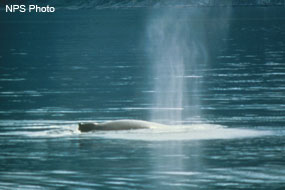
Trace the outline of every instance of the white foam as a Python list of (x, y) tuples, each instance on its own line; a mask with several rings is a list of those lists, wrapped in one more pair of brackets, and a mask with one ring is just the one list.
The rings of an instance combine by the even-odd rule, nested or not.
[(25, 129), (32, 129), (34, 130), (18, 131), (12, 131), (4, 133), (1, 133), (1, 137), (2, 136), (8, 135), (6, 136), (13, 135), (19, 135), (33, 137), (37, 137), (41, 138), (42, 137), (46, 138), (65, 137), (70, 137), (81, 134), (80, 133), (80, 131), (78, 129), (78, 125), (76, 124), (68, 124), (64, 125), (58, 125), (42, 126), (38, 126), (22, 127)]
[(225, 126), (212, 124), (203, 124), (181, 125), (171, 125), (153, 124), (149, 129), (129, 130), (107, 131), (95, 131), (87, 133), (81, 133), (78, 129), (78, 125), (76, 124), (64, 123), (66, 124), (60, 125), (54, 124), (41, 126), (33, 125), (23, 127), (27, 130), (21, 131), (12, 131), (4, 133), (1, 133), (1, 136), (10, 135), (20, 135), (32, 137), (46, 138), (67, 137), (99, 138), (116, 139), (128, 140), (151, 141), (171, 141), (194, 140), (222, 139), (246, 138), (273, 134), (272, 132), (263, 130), (256, 130), (237, 128), (229, 128)]

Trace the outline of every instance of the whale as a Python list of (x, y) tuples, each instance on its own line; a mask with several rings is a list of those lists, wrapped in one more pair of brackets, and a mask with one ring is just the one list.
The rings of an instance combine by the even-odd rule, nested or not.
[(127, 119), (123, 120), (117, 120), (99, 123), (87, 122), (83, 122), (78, 124), (78, 130), (81, 132), (100, 131), (107, 131), (126, 130), (145, 129), (157, 128), (158, 127), (162, 127), (165, 125), (161, 124), (147, 121), (139, 120), (130, 120)]

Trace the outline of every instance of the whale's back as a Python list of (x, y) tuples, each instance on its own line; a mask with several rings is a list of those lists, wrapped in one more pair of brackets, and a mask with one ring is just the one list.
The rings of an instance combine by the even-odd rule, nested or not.
[(98, 131), (117, 130), (124, 130), (139, 129), (154, 128), (159, 126), (163, 126), (160, 124), (146, 121), (138, 120), (114, 120), (116, 121), (111, 121), (103, 123), (80, 123), (78, 128), (81, 132)]

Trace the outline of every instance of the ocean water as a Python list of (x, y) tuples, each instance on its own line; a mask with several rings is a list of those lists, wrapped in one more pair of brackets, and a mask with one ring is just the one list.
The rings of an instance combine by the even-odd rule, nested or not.
[[(62, 9), (53, 14), (5, 14), (1, 11), (0, 24), (1, 32), (0, 41), (0, 190), (22, 189), (176, 189), (285, 189), (285, 183), (285, 54), (285, 7), (234, 7), (225, 14), (225, 7), (176, 7), (183, 16), (179, 17), (180, 23), (188, 25), (191, 37), (186, 39), (199, 45), (195, 59), (185, 63), (184, 79), (189, 86), (184, 87), (184, 94), (189, 101), (184, 106), (187, 111), (179, 125), (170, 125), (163, 128), (126, 131), (103, 132), (82, 134), (77, 130), (77, 122), (88, 121), (101, 122), (118, 119), (131, 119), (150, 120), (153, 110), (159, 110), (153, 99), (155, 92), (154, 88), (153, 63), (149, 56), (151, 52), (148, 48), (147, 27), (149, 22), (153, 23), (162, 18), (149, 16), (161, 12), (161, 7), (133, 7), (120, 8), (66, 10)], [(193, 81), (197, 84), (193, 89)]]

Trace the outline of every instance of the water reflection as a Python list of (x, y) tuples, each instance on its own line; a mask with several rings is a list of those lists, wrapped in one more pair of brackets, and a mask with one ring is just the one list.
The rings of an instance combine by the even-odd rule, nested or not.
[(173, 142), (159, 143), (155, 145), (154, 144), (150, 147), (152, 152), (152, 175), (157, 176), (157, 178), (153, 180), (154, 187), (158, 188), (169, 189), (187, 189), (187, 187), (197, 187), (196, 185), (189, 183), (193, 177), (199, 173), (200, 160), (201, 154), (200, 149), (201, 143), (197, 142), (187, 143), (179, 141)]

